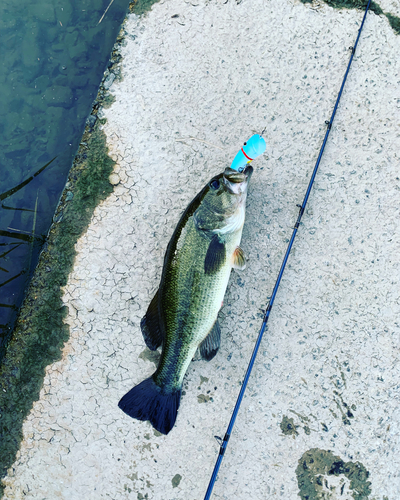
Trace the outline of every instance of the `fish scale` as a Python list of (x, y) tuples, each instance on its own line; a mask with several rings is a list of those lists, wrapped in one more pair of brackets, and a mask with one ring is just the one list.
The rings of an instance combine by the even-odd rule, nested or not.
[[(196, 227), (192, 216), (186, 223), (187, 230), (180, 236), (181, 240), (178, 245), (181, 249), (174, 252), (164, 280), (164, 286), (160, 287), (162, 307), (165, 311), (164, 318), (166, 333), (166, 341), (159, 367), (154, 377), (157, 383), (177, 387), (181, 386), (183, 378), (199, 344), (205, 339), (214, 324), (221, 306), (231, 271), (231, 263), (235, 249), (240, 243), (243, 226), (234, 232), (226, 235), (224, 239), (227, 258), (227, 263), (216, 273), (212, 275), (206, 275), (204, 269), (204, 262), (210, 241), (210, 239), (202, 236)], [(188, 301), (181, 299), (188, 296)]]

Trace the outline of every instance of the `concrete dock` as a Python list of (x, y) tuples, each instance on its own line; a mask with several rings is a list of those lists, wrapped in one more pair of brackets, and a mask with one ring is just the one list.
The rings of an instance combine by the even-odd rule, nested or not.
[[(170, 0), (156, 3), (145, 16), (129, 15), (125, 23), (121, 81), (114, 80), (109, 89), (116, 101), (101, 113), (111, 156), (117, 163), (110, 180), (115, 190), (96, 210), (91, 223), (77, 245), (78, 255), (63, 296), (69, 311), (70, 340), (65, 344), (62, 360), (48, 367), (41, 394), (24, 424), (24, 437), (16, 460), (5, 479), (5, 499), (61, 500), (202, 500), (220, 447), (214, 436), (224, 436), (281, 262), (326, 130), (363, 14), (361, 10), (334, 9), (321, 2), (246, 0)], [(400, 496), (400, 166), (400, 39), (385, 16), (369, 12), (308, 205), (297, 236), (214, 491), (213, 499), (399, 500)], [(233, 271), (220, 315), (222, 346), (213, 361), (193, 361), (188, 370), (176, 425), (168, 436), (161, 435), (147, 422), (134, 421), (117, 408), (118, 400), (132, 387), (154, 372), (159, 356), (145, 347), (139, 324), (159, 284), (165, 249), (183, 210), (208, 180), (229, 165), (244, 141), (265, 128), (266, 154), (254, 161), (242, 245), (248, 259), (246, 271)], [(379, 4), (384, 11), (400, 17), (399, 3), (387, 0)]]

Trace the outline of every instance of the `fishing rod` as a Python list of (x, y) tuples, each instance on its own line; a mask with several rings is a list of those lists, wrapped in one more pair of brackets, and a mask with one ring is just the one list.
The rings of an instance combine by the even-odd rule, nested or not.
[(299, 207), (299, 213), (281, 267), (264, 315), (263, 321), (252, 355), (243, 381), (242, 386), (233, 411), (226, 433), (221, 443), (219, 452), (204, 500), (209, 500), (214, 486), (221, 463), (228, 445), (235, 422), (251, 373), (268, 320), (281, 280), (300, 222), (304, 212), (325, 147), (339, 103), (355, 52), (371, 2), (371, 0), (368, 0), (364, 15), (354, 46), (350, 47), (351, 51), (351, 55), (333, 111), (330, 120), (326, 122), (327, 128), (323, 142), (302, 204), (297, 206)]

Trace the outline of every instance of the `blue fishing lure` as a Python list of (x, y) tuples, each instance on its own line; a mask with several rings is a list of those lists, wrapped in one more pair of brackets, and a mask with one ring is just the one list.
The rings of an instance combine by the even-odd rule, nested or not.
[(241, 172), (245, 169), (246, 165), (262, 154), (266, 149), (266, 143), (263, 137), (258, 134), (256, 134), (249, 138), (249, 139), (238, 152), (233, 161), (230, 168)]

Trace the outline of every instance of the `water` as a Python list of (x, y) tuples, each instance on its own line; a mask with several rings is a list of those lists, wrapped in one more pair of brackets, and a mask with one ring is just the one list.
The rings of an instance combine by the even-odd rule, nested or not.
[[(0, 7), (0, 93), (1, 97), (0, 114), (0, 352), (9, 337), (28, 282), (49, 228), (95, 97), (113, 45), (130, 0), (94, 0), (2, 0)], [(40, 174), (33, 175), (55, 158)]]

